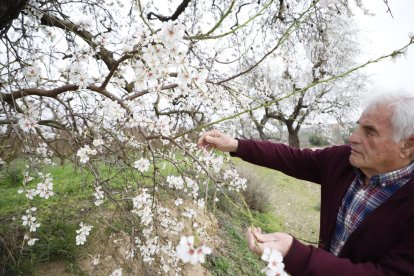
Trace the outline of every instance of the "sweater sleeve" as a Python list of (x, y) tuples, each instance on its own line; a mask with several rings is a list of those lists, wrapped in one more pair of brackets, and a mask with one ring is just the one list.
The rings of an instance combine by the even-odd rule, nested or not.
[(274, 143), (267, 141), (260, 141), (239, 139), (238, 150), (230, 155), (238, 157), (244, 160), (251, 163), (280, 171), (293, 177), (317, 183), (321, 183), (321, 172), (323, 168), (320, 167), (319, 157), (321, 150), (299, 149), (290, 147), (286, 145), (278, 143)]
[(414, 275), (414, 235), (406, 235), (390, 249), (387, 255), (378, 260), (354, 263), (350, 259), (338, 257), (320, 248), (303, 244), (294, 238), (292, 245), (287, 255), (284, 260), (286, 271), (292, 275), (301, 275), (305, 276), (318, 275), (362, 276), (379, 275)]

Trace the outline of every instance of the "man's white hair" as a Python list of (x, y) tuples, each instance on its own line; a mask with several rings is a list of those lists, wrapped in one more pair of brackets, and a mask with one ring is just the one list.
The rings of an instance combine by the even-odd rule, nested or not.
[(368, 110), (369, 109), (378, 105), (390, 107), (392, 111), (391, 123), (393, 128), (393, 138), (396, 143), (400, 141), (408, 138), (414, 135), (414, 92), (398, 91), (394, 92), (386, 92), (376, 93), (368, 99), (366, 106)]

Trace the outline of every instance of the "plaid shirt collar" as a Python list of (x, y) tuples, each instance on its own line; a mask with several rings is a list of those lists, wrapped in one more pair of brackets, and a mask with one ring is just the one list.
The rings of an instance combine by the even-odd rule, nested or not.
[[(377, 186), (381, 185), (383, 187), (391, 185), (401, 181), (402, 182), (406, 182), (411, 176), (414, 172), (414, 161), (407, 166), (403, 168), (389, 172), (376, 175), (375, 175), (370, 178), (369, 185)], [(362, 183), (364, 183), (365, 177), (363, 173), (360, 169), (356, 168), (356, 172), (357, 176)]]

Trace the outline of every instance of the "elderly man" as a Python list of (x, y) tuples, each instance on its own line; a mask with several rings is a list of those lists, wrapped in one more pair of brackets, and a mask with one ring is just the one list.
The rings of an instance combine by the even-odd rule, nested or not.
[(215, 130), (206, 133), (199, 138), (198, 145), (202, 147), (211, 146), (252, 163), (281, 171), (293, 177), (321, 184), (321, 205), (320, 238), (318, 248), (303, 244), (293, 237), (285, 233), (263, 234), (258, 228), (250, 229), (246, 233), (250, 250), (259, 254), (267, 247), (279, 250), (284, 257), (285, 270), (292, 275), (414, 275), (414, 94), (396, 93), (376, 96), (368, 104), (358, 121), (358, 127), (349, 138), (349, 145), (335, 146), (319, 150), (297, 149), (271, 142), (235, 139)]

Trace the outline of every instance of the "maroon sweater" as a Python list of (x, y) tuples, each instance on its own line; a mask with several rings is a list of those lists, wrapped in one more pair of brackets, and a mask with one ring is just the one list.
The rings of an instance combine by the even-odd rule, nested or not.
[(338, 257), (329, 252), (329, 245), (334, 233), (337, 215), (343, 198), (356, 175), (355, 170), (349, 163), (350, 146), (336, 146), (319, 150), (299, 149), (291, 148), (285, 145), (267, 142), (248, 140), (239, 140), (239, 146), (237, 152), (231, 154), (254, 164), (278, 170), (293, 177), (321, 184), (320, 248), (306, 245), (294, 238), (291, 248), (284, 260), (286, 271), (292, 275), (320, 275), (325, 276), (336, 275), (340, 276), (371, 275), (414, 275), (414, 182), (413, 178), (381, 205), (379, 206), (362, 221), (359, 227), (350, 235)]

